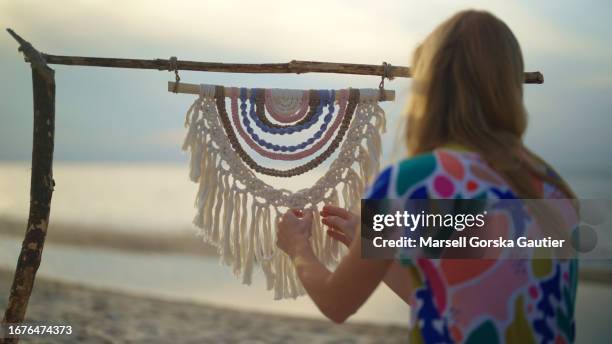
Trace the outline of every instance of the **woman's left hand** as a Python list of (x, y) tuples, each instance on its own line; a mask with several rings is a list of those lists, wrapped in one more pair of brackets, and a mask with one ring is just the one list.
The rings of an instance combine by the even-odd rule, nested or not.
[(291, 209), (285, 213), (277, 224), (277, 239), (276, 246), (292, 257), (294, 257), (297, 251), (301, 248), (309, 246), (309, 240), (312, 229), (312, 220), (313, 216), (312, 211), (303, 211), (296, 209)]

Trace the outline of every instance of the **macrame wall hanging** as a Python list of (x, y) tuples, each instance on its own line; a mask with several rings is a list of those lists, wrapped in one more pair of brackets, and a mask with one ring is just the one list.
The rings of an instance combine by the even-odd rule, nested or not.
[[(242, 278), (243, 283), (251, 284), (254, 266), (259, 265), (264, 272), (268, 289), (274, 289), (274, 299), (294, 298), (305, 293), (288, 256), (276, 248), (276, 224), (279, 218), (288, 208), (319, 209), (325, 204), (332, 204), (355, 210), (359, 207), (362, 192), (372, 176), (378, 172), (381, 149), (380, 135), (385, 129), (385, 114), (379, 104), (381, 94), (379, 89), (304, 90), (228, 88), (210, 85), (200, 85), (200, 95), (186, 113), (186, 125), (188, 131), (182, 148), (190, 152), (190, 179), (199, 184), (195, 203), (197, 210), (194, 222), (204, 240), (218, 248), (222, 263), (233, 267), (234, 273)], [(261, 180), (258, 174), (289, 178), (306, 173), (336, 154), (326, 172), (312, 186), (295, 192), (277, 188)], [(311, 240), (314, 251), (321, 261), (328, 266), (337, 263), (341, 255), (337, 242), (326, 235), (321, 227), (319, 213), (315, 210)], [(261, 164), (249, 154), (259, 155), (270, 160), (295, 161), (296, 166), (288, 169), (278, 169)], [(306, 134), (306, 139), (295, 139)]]

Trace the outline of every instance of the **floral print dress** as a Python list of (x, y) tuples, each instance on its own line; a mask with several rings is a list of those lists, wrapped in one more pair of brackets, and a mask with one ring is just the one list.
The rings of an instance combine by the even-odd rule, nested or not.
[[(559, 260), (554, 258), (548, 259), (497, 260), (457, 259), (422, 259), (401, 259), (402, 264), (410, 271), (413, 292), (411, 296), (411, 343), (573, 343), (575, 336), (574, 309), (577, 285), (577, 263), (575, 259)], [(366, 199), (451, 199), (455, 198), (472, 199), (493, 199), (516, 198), (508, 184), (476, 153), (456, 148), (442, 148), (400, 162), (387, 168), (380, 174), (367, 192)], [(544, 198), (568, 198), (553, 186), (538, 180), (533, 180)], [(506, 226), (521, 226), (508, 217)], [(552, 176), (556, 176), (553, 171), (546, 171)]]

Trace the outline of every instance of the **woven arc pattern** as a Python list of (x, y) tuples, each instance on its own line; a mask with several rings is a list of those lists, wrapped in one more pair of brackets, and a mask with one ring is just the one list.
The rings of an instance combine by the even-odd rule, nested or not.
[[(385, 131), (385, 115), (378, 103), (378, 89), (357, 89), (339, 90), (352, 94), (356, 104), (353, 115), (337, 155), (325, 173), (312, 186), (295, 192), (275, 187), (261, 180), (252, 168), (247, 165), (229, 141), (222, 120), (228, 120), (219, 113), (219, 108), (224, 111), (223, 89), (212, 85), (201, 85), (201, 92), (186, 114), (187, 133), (182, 148), (190, 153), (190, 179), (199, 185), (195, 203), (197, 213), (193, 221), (204, 241), (216, 246), (223, 264), (230, 266), (243, 283), (250, 285), (255, 266), (259, 266), (265, 274), (267, 290), (274, 290), (274, 299), (295, 298), (305, 293), (288, 256), (276, 248), (276, 224), (280, 216), (289, 208), (315, 209), (311, 241), (315, 253), (324, 264), (331, 266), (337, 263), (342, 253), (337, 243), (326, 235), (321, 227), (318, 211), (324, 204), (333, 204), (355, 210), (359, 207), (361, 196), (367, 183), (378, 172), (381, 149), (380, 133)], [(298, 108), (292, 104), (291, 110)], [(312, 94), (304, 90), (303, 94)]]

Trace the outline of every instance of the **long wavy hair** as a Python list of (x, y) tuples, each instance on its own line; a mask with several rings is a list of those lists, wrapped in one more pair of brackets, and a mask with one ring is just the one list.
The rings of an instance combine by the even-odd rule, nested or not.
[(524, 66), (521, 49), (516, 38), (508, 26), (494, 15), (484, 11), (467, 10), (457, 13), (437, 27), (414, 52), (411, 72), (413, 77), (412, 92), (407, 109), (407, 142), (408, 152), (411, 156), (427, 152), (447, 144), (458, 144), (477, 152), (506, 180), (519, 197), (533, 199), (543, 197), (533, 183), (534, 178), (538, 178), (555, 186), (570, 198), (576, 198), (567, 184), (555, 174), (550, 174), (552, 168), (523, 145), (523, 136), (527, 127), (527, 113), (523, 101)]

